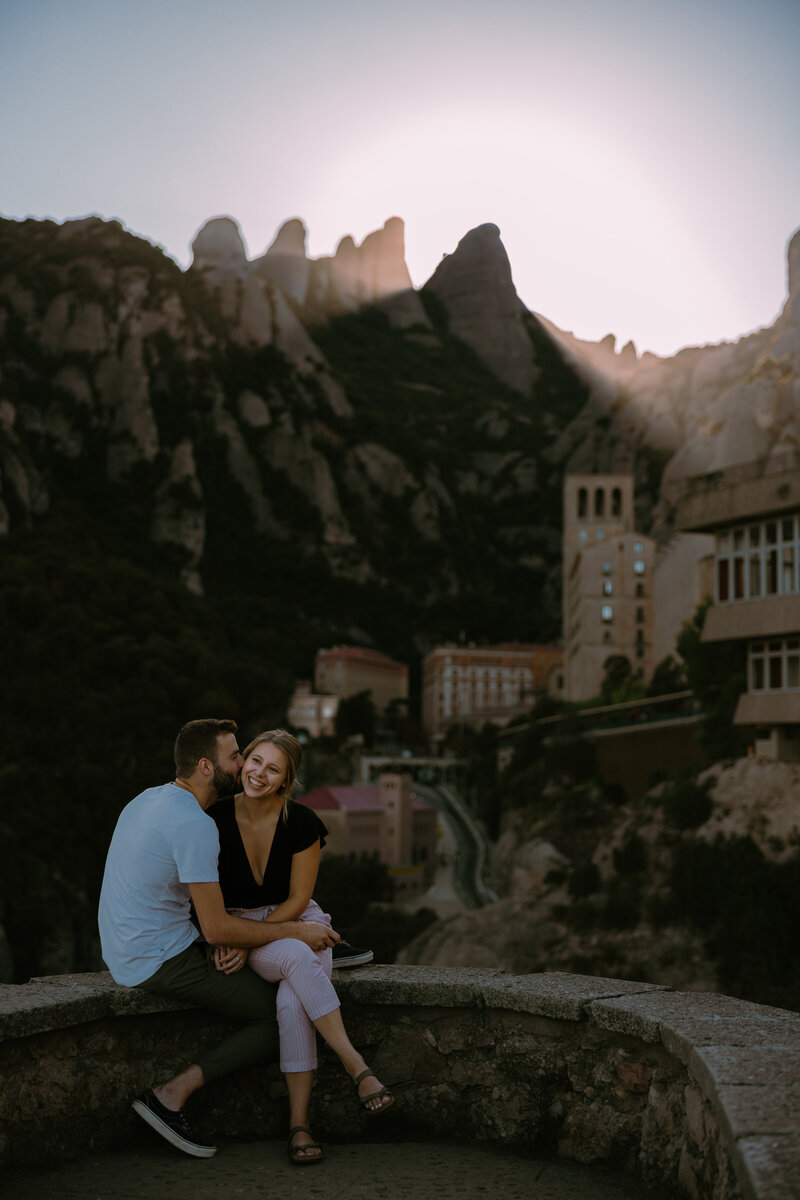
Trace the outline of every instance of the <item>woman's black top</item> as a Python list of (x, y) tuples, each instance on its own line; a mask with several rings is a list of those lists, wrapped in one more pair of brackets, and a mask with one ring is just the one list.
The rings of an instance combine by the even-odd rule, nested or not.
[(258, 908), (268, 905), (281, 903), (288, 898), (293, 854), (306, 849), (319, 839), (322, 847), (326, 844), (327, 828), (314, 811), (301, 804), (289, 802), (287, 819), (279, 816), (265, 872), (263, 884), (259, 885), (253, 875), (235, 815), (235, 798), (230, 796), (219, 800), (207, 811), (217, 824), (220, 839), (219, 880), (226, 908)]

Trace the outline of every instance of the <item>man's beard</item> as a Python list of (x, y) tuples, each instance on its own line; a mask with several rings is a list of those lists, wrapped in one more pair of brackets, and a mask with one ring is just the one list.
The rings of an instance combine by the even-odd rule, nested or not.
[(218, 763), (214, 763), (214, 769), (213, 782), (217, 793), (217, 797), (227, 796), (235, 792), (239, 782), (239, 773), (226, 771), (220, 767)]

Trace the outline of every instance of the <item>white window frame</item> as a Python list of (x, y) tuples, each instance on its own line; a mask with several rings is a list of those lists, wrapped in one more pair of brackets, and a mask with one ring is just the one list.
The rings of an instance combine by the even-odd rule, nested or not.
[[(750, 642), (748, 646), (748, 692), (758, 694), (762, 692), (793, 692), (800, 691), (800, 634), (792, 636), (780, 638), (765, 638)], [(779, 662), (780, 686), (772, 686), (770, 681), (772, 676), (771, 667)], [(795, 681), (791, 685), (788, 681), (791, 673)]]
[[(786, 595), (797, 595), (800, 591), (800, 511), (767, 520), (744, 522), (724, 530), (717, 534), (714, 571), (714, 600), (716, 604), (738, 603), (747, 600)], [(722, 564), (726, 564), (727, 580), (727, 594), (723, 599), (720, 587)], [(742, 594), (737, 595), (737, 575), (740, 582), (739, 590)], [(784, 564), (785, 558), (789, 560), (788, 572)]]

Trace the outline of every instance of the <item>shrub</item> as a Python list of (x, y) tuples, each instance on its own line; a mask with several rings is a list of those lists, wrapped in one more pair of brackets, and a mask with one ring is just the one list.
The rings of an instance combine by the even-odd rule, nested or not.
[(588, 896), (596, 892), (600, 886), (600, 875), (597, 865), (590, 861), (575, 867), (570, 876), (568, 884), (568, 890), (571, 896), (576, 898)]
[(602, 923), (606, 927), (612, 929), (631, 929), (637, 926), (642, 914), (642, 907), (639, 891), (628, 881), (621, 886), (614, 887), (610, 890), (601, 914)]
[(656, 666), (647, 689), (647, 697), (655, 697), (679, 692), (686, 689), (687, 683), (684, 665), (674, 659), (673, 655), (669, 655)]
[(392, 901), (393, 887), (386, 864), (372, 858), (368, 858), (352, 861), (343, 855), (330, 855), (323, 853), (321, 860), (318, 878), (314, 896), (320, 906), (332, 915), (334, 928), (338, 929), (351, 926), (362, 918), (371, 902)]
[(709, 794), (713, 781), (709, 779), (702, 786), (692, 779), (675, 780), (662, 794), (662, 803), (666, 820), (675, 828), (681, 830), (695, 829), (704, 823), (710, 817), (713, 810), (713, 803)]
[(676, 849), (671, 878), (676, 914), (706, 933), (708, 952), (717, 961), (721, 986), (732, 994), (758, 1002), (800, 1008), (800, 966), (796, 951), (796, 930), (800, 899), (800, 855), (783, 864), (770, 863), (750, 837), (740, 836), (727, 839), (720, 835), (711, 844), (694, 839), (682, 842)]
[(660, 891), (650, 895), (646, 901), (645, 912), (647, 919), (654, 929), (659, 930), (676, 922), (679, 918), (678, 906), (672, 891)]
[(630, 795), (625, 787), (621, 782), (615, 781), (601, 781), (601, 787), (603, 796), (605, 800), (616, 808), (620, 808), (630, 803)]
[(619, 874), (626, 875), (637, 873), (645, 870), (648, 864), (648, 847), (645, 841), (637, 834), (629, 832), (622, 845), (614, 849), (613, 854), (614, 867)]
[(583, 897), (570, 906), (566, 913), (566, 921), (570, 928), (578, 932), (587, 932), (597, 927), (597, 910), (590, 900)]
[(398, 952), (412, 941), (438, 918), (432, 909), (424, 907), (410, 913), (394, 908), (385, 908), (373, 905), (356, 921), (347, 927), (347, 938), (353, 945), (372, 949), (375, 963), (391, 963), (395, 961)]

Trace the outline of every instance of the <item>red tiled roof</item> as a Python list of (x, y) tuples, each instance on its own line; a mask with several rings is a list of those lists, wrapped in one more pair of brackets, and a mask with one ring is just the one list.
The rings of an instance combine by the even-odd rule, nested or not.
[(395, 660), (382, 652), (370, 648), (354, 646), (338, 646), (330, 648), (318, 650), (316, 658), (320, 659), (328, 657), (338, 657), (383, 666), (389, 666), (406, 670), (406, 665)]
[(477, 645), (473, 646), (457, 645), (448, 645), (435, 647), (429, 654), (439, 653), (460, 654), (487, 654), (505, 651), (510, 652), (532, 652), (555, 651), (561, 649), (553, 644), (513, 642), (502, 642), (489, 645)]

